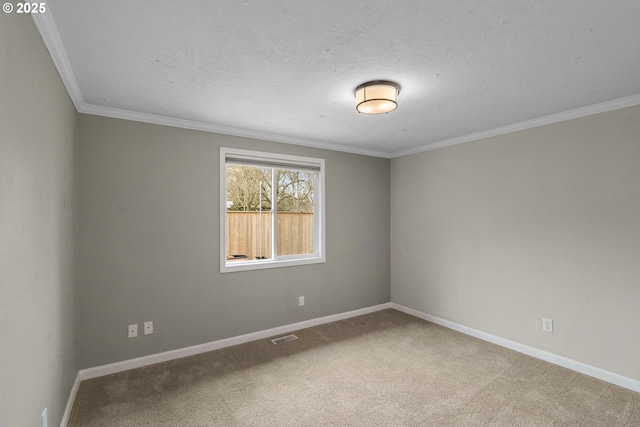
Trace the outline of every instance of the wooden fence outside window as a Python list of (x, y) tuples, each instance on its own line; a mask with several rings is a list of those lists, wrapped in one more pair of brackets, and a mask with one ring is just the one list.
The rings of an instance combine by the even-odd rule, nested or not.
[[(249, 260), (255, 259), (261, 255), (266, 258), (271, 258), (271, 212), (258, 212), (228, 211), (226, 217), (227, 241), (227, 259), (239, 255), (246, 255)], [(301, 212), (278, 212), (277, 217), (278, 236), (277, 249), (279, 255), (309, 254), (313, 252), (313, 228), (314, 224), (313, 213)]]

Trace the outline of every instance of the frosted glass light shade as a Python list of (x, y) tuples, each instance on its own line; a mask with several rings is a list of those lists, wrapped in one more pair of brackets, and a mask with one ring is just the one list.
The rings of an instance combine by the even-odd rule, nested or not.
[(358, 112), (366, 114), (381, 114), (390, 112), (397, 108), (397, 97), (400, 90), (399, 86), (395, 83), (387, 81), (373, 81), (362, 84), (355, 89), (356, 107)]

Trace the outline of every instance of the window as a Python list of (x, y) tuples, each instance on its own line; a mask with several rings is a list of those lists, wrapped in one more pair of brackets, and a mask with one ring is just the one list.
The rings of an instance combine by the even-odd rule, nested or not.
[(225, 148), (221, 148), (221, 265), (221, 272), (239, 271), (324, 262), (324, 160), (320, 159)]

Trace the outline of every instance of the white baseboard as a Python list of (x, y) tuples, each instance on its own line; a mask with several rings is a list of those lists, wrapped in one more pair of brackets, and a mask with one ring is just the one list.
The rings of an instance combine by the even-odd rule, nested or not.
[(431, 315), (394, 303), (390, 303), (390, 307), (402, 312), (445, 327), (518, 352), (534, 357), (598, 379), (611, 383), (636, 392), (640, 392), (640, 381), (561, 356), (493, 335), (459, 324)]
[(400, 311), (413, 316), (483, 340), (575, 371), (640, 393), (640, 381), (544, 351), (493, 335), (431, 315), (394, 303), (385, 303), (379, 305), (309, 320), (229, 338), (137, 358), (91, 368), (80, 370), (72, 388), (60, 427), (66, 427), (68, 422), (78, 389), (80, 381), (181, 358), (203, 353), (277, 335), (358, 316), (390, 308)]
[(79, 372), (80, 380), (85, 380), (128, 370), (176, 359), (207, 352), (244, 343), (277, 335), (358, 316), (386, 309), (391, 308), (391, 302), (378, 305), (332, 315), (273, 328), (243, 335), (178, 349), (96, 367), (84, 369)]
[(70, 393), (61, 422), (60, 427), (67, 427), (73, 406), (79, 387), (81, 380), (80, 371), (76, 376), (75, 380)]

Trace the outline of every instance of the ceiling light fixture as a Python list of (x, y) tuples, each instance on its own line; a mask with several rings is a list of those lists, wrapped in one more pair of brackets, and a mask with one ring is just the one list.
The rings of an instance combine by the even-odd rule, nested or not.
[(393, 82), (380, 80), (376, 80), (361, 84), (355, 90), (356, 108), (359, 113), (370, 114), (381, 114), (390, 112), (397, 108), (397, 97), (400, 92), (400, 86)]

